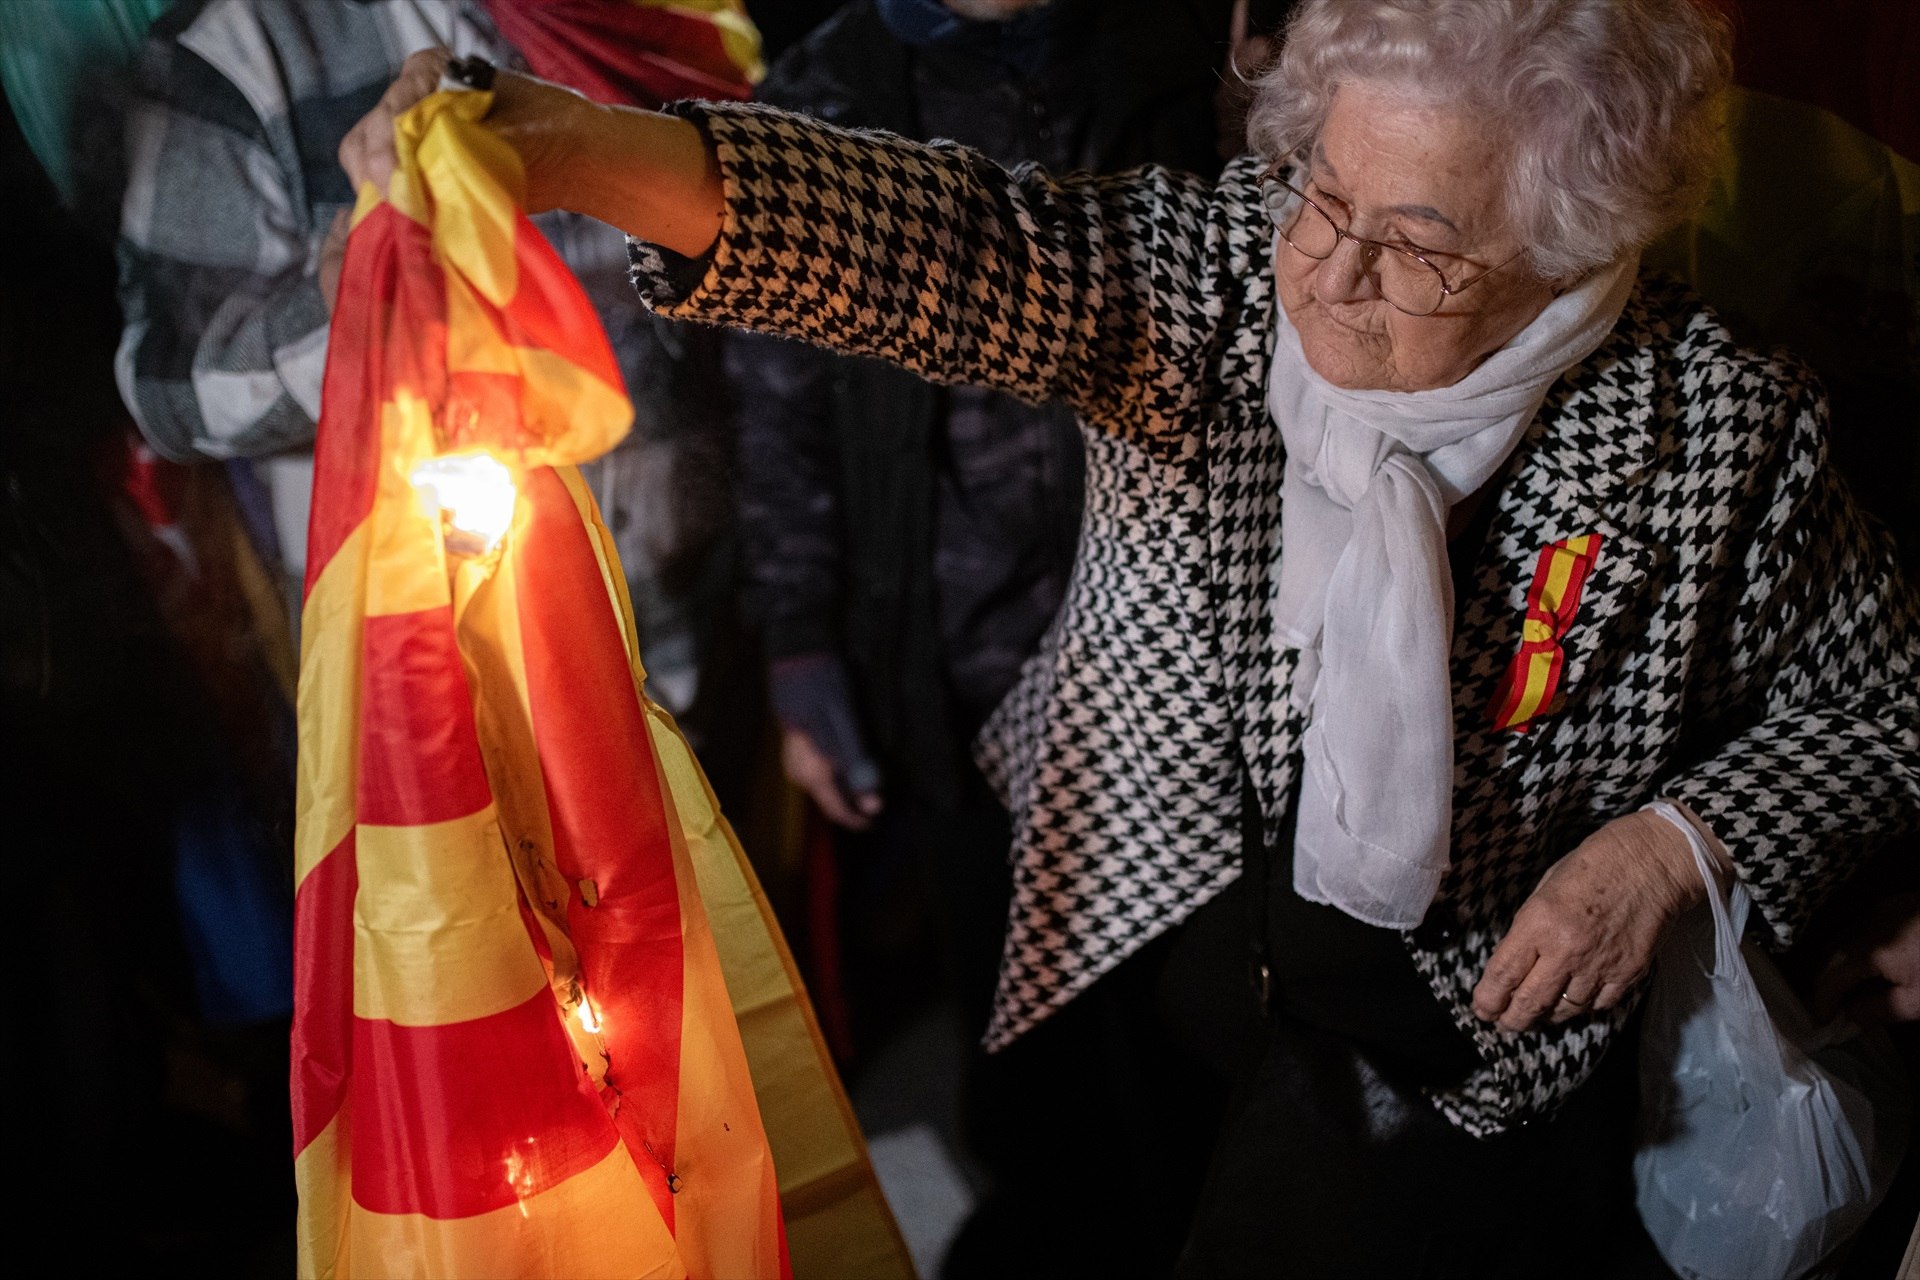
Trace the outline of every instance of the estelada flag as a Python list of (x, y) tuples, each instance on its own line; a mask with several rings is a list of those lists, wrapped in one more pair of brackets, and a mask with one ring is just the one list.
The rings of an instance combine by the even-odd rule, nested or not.
[(524, 179), (515, 153), (481, 124), (491, 94), (460, 90), (431, 96), (396, 124), (399, 159), (387, 199), (362, 191), (340, 282), (319, 424), (301, 655), (293, 1100), (301, 1275), (483, 1277), (905, 1275), (911, 1270), (777, 931), (692, 756), (668, 717), (646, 698), (625, 580), (577, 465), (614, 445), (632, 416), (607, 341), (579, 286), (519, 208)]

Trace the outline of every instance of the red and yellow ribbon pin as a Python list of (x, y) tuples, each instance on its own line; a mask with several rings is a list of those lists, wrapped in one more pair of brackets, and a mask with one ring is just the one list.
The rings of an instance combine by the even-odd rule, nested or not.
[(1490, 710), (1495, 730), (1525, 731), (1532, 720), (1553, 710), (1566, 658), (1560, 642), (1573, 622), (1585, 582), (1597, 560), (1602, 540), (1600, 534), (1587, 534), (1555, 542), (1542, 548), (1528, 594), (1521, 646), (1493, 698)]

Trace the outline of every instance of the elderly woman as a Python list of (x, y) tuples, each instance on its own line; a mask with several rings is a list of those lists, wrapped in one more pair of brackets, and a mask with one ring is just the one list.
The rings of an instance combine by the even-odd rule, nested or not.
[[(1104, 179), (1003, 171), (964, 149), (847, 132), (759, 108), (692, 104), (665, 115), (598, 107), (546, 84), (501, 75), (492, 117), (526, 162), (529, 204), (595, 214), (630, 232), (639, 293), (662, 313), (778, 332), (1078, 409), (1088, 426), (1088, 505), (1077, 572), (1061, 618), (982, 738), (1016, 819), (1017, 895), (992, 1042), (1006, 1043), (1248, 871), (1272, 1039), (1218, 1155), (1185, 1265), (1191, 1273), (1538, 1274), (1586, 1271), (1623, 1201), (1625, 1119), (1619, 1043), (1660, 935), (1705, 893), (1690, 850), (1696, 837), (1752, 892), (1767, 942), (1783, 946), (1867, 847), (1920, 816), (1916, 612), (1883, 538), (1860, 519), (1825, 457), (1825, 403), (1799, 364), (1742, 350), (1698, 300), (1636, 273), (1639, 248), (1685, 213), (1712, 159), (1725, 35), (1691, 0), (1305, 0), (1255, 93), (1249, 155), (1213, 183), (1152, 169)], [(420, 57), (342, 150), (356, 178), (384, 181), (392, 115), (432, 88), (443, 63)]]

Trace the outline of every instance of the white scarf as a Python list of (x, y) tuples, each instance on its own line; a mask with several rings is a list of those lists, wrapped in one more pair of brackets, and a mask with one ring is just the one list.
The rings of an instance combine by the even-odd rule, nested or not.
[(1445, 531), (1449, 509), (1485, 484), (1510, 456), (1557, 378), (1592, 352), (1616, 323), (1637, 274), (1637, 254), (1601, 270), (1552, 301), (1526, 328), (1457, 384), (1413, 393), (1345, 390), (1311, 370), (1284, 307), (1276, 306), (1277, 340), (1267, 401), (1286, 448), (1275, 621), (1278, 640), (1300, 651), (1292, 698), (1308, 715), (1293, 854), (1296, 891), (1376, 926), (1409, 930), (1420, 923), (1448, 867), (1453, 783), (1453, 715), (1449, 666), (1453, 604)]

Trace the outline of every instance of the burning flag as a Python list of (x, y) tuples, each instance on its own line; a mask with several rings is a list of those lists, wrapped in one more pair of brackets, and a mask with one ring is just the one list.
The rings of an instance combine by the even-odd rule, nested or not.
[(645, 695), (631, 612), (612, 542), (574, 468), (618, 441), (631, 418), (610, 349), (578, 284), (521, 210), (518, 157), (482, 125), (490, 93), (436, 93), (397, 122), (399, 161), (387, 198), (363, 191), (339, 288), (317, 446), (301, 656), (293, 1100), (302, 1275), (771, 1277), (790, 1274), (783, 1191), (803, 1264), (873, 1276), (910, 1270), (772, 920), (682, 738)]

